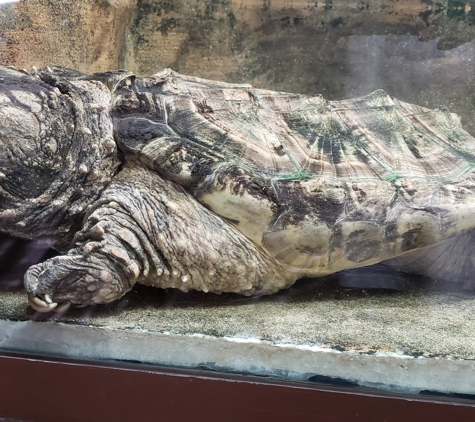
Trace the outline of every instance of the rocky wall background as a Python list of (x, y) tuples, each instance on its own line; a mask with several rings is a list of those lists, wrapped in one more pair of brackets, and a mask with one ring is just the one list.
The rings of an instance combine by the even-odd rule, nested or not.
[(0, 8), (0, 63), (26, 68), (51, 64), (64, 65), (88, 72), (117, 68), (127, 68), (141, 75), (151, 74), (162, 67), (171, 67), (180, 72), (233, 82), (248, 82), (259, 87), (313, 94), (320, 93), (329, 99), (349, 97), (366, 94), (381, 87), (400, 99), (432, 107), (443, 104), (462, 116), (465, 127), (475, 135), (475, 1), (391, 0), (356, 1), (348, 0), (41, 0), (24, 0)]

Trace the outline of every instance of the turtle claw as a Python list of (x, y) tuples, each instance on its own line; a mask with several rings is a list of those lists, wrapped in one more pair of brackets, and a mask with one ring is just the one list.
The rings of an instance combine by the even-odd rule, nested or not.
[(54, 311), (52, 312), (58, 313), (62, 313), (66, 312), (69, 308), (71, 304), (69, 301), (67, 301), (60, 304), (52, 310)]
[[(37, 296), (33, 294), (29, 294), (28, 296), (28, 300), (29, 304), (35, 311), (43, 313), (50, 312), (54, 310), (57, 306), (58, 304), (54, 302), (53, 303), (49, 297), (45, 300), (43, 300)], [(50, 303), (48, 303), (48, 298), (49, 300)]]
[(69, 301), (64, 302), (60, 304), (52, 301), (49, 295), (45, 295), (45, 299), (43, 300), (37, 296), (33, 294), (29, 294), (28, 299), (29, 305), (37, 312), (45, 313), (49, 312), (62, 313), (66, 312), (69, 308), (71, 304)]

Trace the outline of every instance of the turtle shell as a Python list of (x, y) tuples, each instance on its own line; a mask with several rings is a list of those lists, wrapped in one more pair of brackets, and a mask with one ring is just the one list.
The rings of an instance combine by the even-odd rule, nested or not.
[(460, 127), (460, 119), (445, 108), (431, 110), (396, 100), (380, 89), (364, 97), (340, 101), (329, 101), (319, 96), (310, 96), (256, 89), (248, 85), (228, 84), (181, 75), (167, 69), (147, 78), (126, 77), (116, 86), (111, 112), (114, 122), (115, 136), (130, 165), (140, 161), (166, 178), (180, 184), (200, 202), (232, 224), (281, 263), (297, 269), (305, 275), (322, 275), (348, 268), (371, 264), (427, 246), (471, 228), (475, 225), (475, 184), (470, 175), (475, 162), (474, 139)]
[(148, 78), (124, 80), (117, 88), (113, 110), (117, 138), (126, 150), (140, 156), (142, 160), (153, 164), (156, 169), (186, 186), (195, 182), (193, 174), (199, 176), (208, 171), (205, 164), (229, 163), (266, 179), (279, 180), (296, 180), (319, 178), (355, 181), (376, 179), (389, 181), (404, 177), (421, 177), (432, 180), (447, 181), (455, 179), (475, 165), (473, 138), (461, 128), (459, 117), (443, 107), (431, 110), (394, 99), (381, 89), (363, 97), (339, 101), (329, 101), (320, 96), (310, 96), (256, 89), (248, 85), (239, 85), (207, 80), (179, 74), (167, 68)]

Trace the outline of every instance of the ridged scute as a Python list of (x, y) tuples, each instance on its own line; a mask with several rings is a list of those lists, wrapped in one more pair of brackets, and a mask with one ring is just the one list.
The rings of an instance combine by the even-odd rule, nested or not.
[(210, 81), (184, 75), (165, 69), (149, 78), (138, 79), (117, 87), (113, 109), (117, 137), (126, 150), (138, 154), (142, 160), (153, 163), (156, 169), (184, 185), (194, 184), (196, 175), (200, 176), (218, 163), (232, 163), (252, 174), (270, 180), (301, 180), (315, 178), (339, 179), (343, 181), (390, 180), (407, 177), (418, 177), (438, 181), (454, 180), (474, 166), (473, 138), (461, 128), (459, 118), (444, 108), (431, 110), (396, 100), (380, 89), (364, 97), (339, 101), (329, 101), (319, 96), (310, 96), (256, 89), (249, 86)]

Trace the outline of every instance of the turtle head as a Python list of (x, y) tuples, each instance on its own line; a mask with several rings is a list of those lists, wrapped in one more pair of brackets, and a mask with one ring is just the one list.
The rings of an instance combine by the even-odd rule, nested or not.
[(71, 237), (85, 212), (85, 208), (100, 195), (119, 165), (113, 134), (111, 120), (107, 111), (110, 99), (110, 91), (102, 83), (86, 81), (71, 81), (55, 74), (48, 68), (33, 75), (10, 68), (0, 67), (0, 230), (16, 236), (31, 238), (40, 236)]

